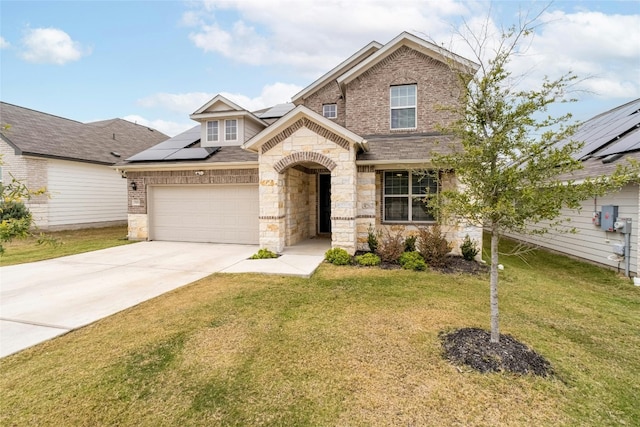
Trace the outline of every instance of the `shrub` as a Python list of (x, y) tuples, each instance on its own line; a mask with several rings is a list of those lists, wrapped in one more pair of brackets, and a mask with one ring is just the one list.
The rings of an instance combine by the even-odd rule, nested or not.
[(31, 217), (30, 213), (26, 206), (22, 202), (10, 201), (8, 202), (0, 202), (0, 221), (11, 220), (20, 220)]
[(379, 234), (371, 224), (370, 223), (368, 230), (368, 235), (367, 240), (369, 248), (370, 251), (375, 253), (377, 251), (378, 245), (378, 238)]
[(422, 256), (419, 252), (415, 251), (409, 252), (404, 252), (399, 259), (399, 262), (403, 269), (418, 271), (423, 271), (427, 269), (427, 265)]
[(416, 244), (417, 236), (413, 235), (407, 237), (404, 244), (404, 251), (407, 252), (412, 252), (416, 251)]
[(259, 251), (255, 254), (250, 257), (250, 259), (262, 259), (277, 258), (278, 256), (277, 254), (267, 249), (259, 249)]
[(404, 239), (402, 233), (402, 228), (395, 229), (392, 227), (391, 231), (386, 230), (378, 244), (377, 253), (383, 262), (396, 262), (404, 251)]
[(326, 251), (325, 256), (326, 261), (335, 265), (347, 265), (351, 263), (351, 256), (347, 252), (347, 251), (341, 248), (333, 248)]
[(462, 255), (465, 260), (470, 261), (474, 260), (475, 256), (479, 253), (479, 249), (476, 242), (471, 240), (468, 234), (467, 234), (460, 248), (461, 248)]
[(444, 267), (447, 262), (446, 256), (450, 252), (452, 248), (451, 244), (447, 241), (438, 224), (431, 227), (420, 227), (417, 243), (417, 248), (427, 264), (432, 267)]
[(355, 259), (356, 263), (363, 266), (375, 266), (380, 265), (381, 261), (380, 257), (373, 253), (367, 253), (365, 254), (356, 256)]

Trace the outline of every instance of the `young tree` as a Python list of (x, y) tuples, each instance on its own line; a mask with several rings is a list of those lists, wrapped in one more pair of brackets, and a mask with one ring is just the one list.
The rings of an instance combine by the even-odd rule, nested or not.
[(581, 142), (569, 140), (577, 125), (569, 123), (571, 114), (552, 118), (547, 109), (554, 103), (571, 101), (569, 94), (576, 78), (571, 72), (556, 79), (544, 78), (536, 89), (521, 89), (514, 84), (524, 76), (513, 76), (508, 67), (513, 57), (521, 53), (521, 46), (533, 34), (539, 15), (533, 19), (524, 21), (503, 33), (494, 52), (487, 52), (491, 40), (487, 33), (488, 21), (480, 35), (462, 37), (465, 43), (471, 48), (480, 67), (469, 83), (469, 76), (460, 74), (464, 95), (461, 105), (454, 108), (458, 120), (442, 129), (443, 133), (455, 135), (461, 143), (453, 154), (436, 156), (434, 163), (441, 169), (454, 170), (461, 188), (443, 191), (437, 206), (445, 217), (462, 218), (491, 231), (490, 301), (491, 319), (491, 342), (499, 343), (498, 278), (498, 244), (501, 237), (508, 231), (531, 233), (528, 224), (548, 221), (547, 226), (536, 229), (535, 233), (543, 233), (560, 226), (563, 221), (559, 216), (563, 207), (578, 208), (583, 200), (619, 188), (630, 179), (634, 168), (624, 166), (608, 177), (597, 177), (578, 182), (570, 179), (571, 172), (581, 169), (581, 162), (571, 156), (581, 147)]

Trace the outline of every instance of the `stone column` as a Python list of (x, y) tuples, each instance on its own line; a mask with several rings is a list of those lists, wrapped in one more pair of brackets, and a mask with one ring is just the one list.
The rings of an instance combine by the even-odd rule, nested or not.
[(260, 234), (259, 239), (261, 248), (265, 248), (278, 253), (283, 252), (285, 245), (285, 234), (286, 230), (285, 219), (285, 180), (284, 174), (280, 174), (275, 171), (271, 165), (265, 165), (261, 164), (259, 168), (259, 208), (260, 212), (259, 220)]
[(346, 161), (341, 161), (331, 174), (331, 196), (332, 236), (332, 247), (339, 247), (344, 249), (348, 252), (353, 255), (356, 250), (357, 243), (356, 234), (357, 197), (356, 184), (356, 167), (355, 163)]

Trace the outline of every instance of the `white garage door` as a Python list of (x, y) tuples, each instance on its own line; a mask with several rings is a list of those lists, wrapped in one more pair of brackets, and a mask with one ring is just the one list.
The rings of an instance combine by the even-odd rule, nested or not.
[(249, 244), (258, 244), (259, 236), (259, 217), (258, 185), (193, 186), (155, 186), (150, 188), (150, 204), (149, 208), (150, 222), (150, 239), (155, 240)]

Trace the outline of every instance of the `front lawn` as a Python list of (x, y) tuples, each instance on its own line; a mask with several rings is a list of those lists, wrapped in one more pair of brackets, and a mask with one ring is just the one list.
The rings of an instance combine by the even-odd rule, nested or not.
[(50, 232), (45, 234), (60, 243), (56, 246), (45, 244), (37, 245), (37, 236), (24, 239), (16, 239), (5, 245), (5, 253), (0, 258), (0, 266), (4, 266), (37, 261), (102, 249), (132, 243), (127, 240), (127, 226), (110, 227)]
[(467, 326), (488, 327), (488, 277), (322, 265), (311, 279), (250, 275), (214, 275), (69, 334), (0, 360), (0, 425), (243, 426), (452, 426), (571, 426), (640, 425), (640, 290), (613, 272), (540, 251), (524, 261), (504, 258), (500, 292), (502, 330), (537, 350), (552, 363), (556, 376), (549, 378), (503, 374), (482, 374), (444, 362), (438, 332)]

